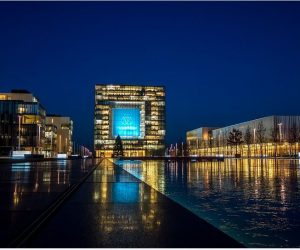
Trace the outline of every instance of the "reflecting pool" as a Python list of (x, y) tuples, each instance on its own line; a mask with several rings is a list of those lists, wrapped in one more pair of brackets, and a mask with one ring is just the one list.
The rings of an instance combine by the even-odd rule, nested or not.
[(135, 176), (199, 216), (248, 247), (300, 247), (300, 185), (299, 160), (273, 159), (227, 159), (223, 162), (175, 162), (153, 161), (117, 161), (116, 163)]

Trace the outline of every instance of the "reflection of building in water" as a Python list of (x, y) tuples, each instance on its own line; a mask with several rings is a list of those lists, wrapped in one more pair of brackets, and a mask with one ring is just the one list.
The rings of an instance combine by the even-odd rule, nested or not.
[[(221, 192), (228, 190), (238, 190), (247, 199), (251, 198), (260, 199), (258, 198), (281, 200), (282, 204), (284, 204), (287, 197), (296, 193), (298, 185), (298, 177), (299, 165), (297, 161), (291, 160), (258, 159), (241, 159), (237, 160), (233, 159), (229, 159), (222, 162), (191, 162), (187, 163), (186, 171), (187, 179), (187, 184), (204, 190), (218, 190)], [(253, 193), (249, 192), (253, 189)], [(260, 196), (264, 193), (264, 197)], [(267, 192), (267, 197), (265, 196)]]
[(147, 182), (150, 186), (159, 191), (164, 192), (165, 186), (165, 176), (164, 172), (166, 170), (162, 167), (163, 161), (156, 161), (158, 160), (150, 161), (141, 161), (137, 160), (133, 161), (128, 161), (124, 160), (123, 162), (122, 160), (122, 167), (135, 175), (142, 180)]
[(242, 144), (238, 146), (238, 153), (244, 156), (258, 156), (263, 155), (274, 156), (275, 154), (279, 156), (293, 155), (298, 154), (300, 149), (299, 144), (300, 136), (299, 132), (300, 128), (300, 116), (269, 116), (221, 128), (200, 128), (187, 132), (186, 136), (190, 155), (235, 155), (235, 146), (228, 145), (227, 141), (229, 134), (233, 129), (239, 129), (242, 133)]
[(165, 126), (165, 89), (161, 86), (146, 86), (124, 85), (95, 85), (95, 108), (94, 131), (94, 147), (97, 157), (104, 155), (109, 158), (112, 155), (116, 137), (119, 135), (122, 139), (125, 156), (148, 156), (158, 154), (163, 154), (164, 150)]
[[(114, 165), (105, 163), (100, 170), (100, 175), (96, 174), (101, 181), (99, 186), (94, 185), (95, 189), (93, 193), (93, 200), (102, 204), (101, 206), (107, 206), (107, 209), (101, 209), (101, 213), (99, 216), (101, 228), (102, 231), (108, 233), (120, 229), (123, 231), (130, 231), (139, 230), (141, 222), (145, 230), (155, 230), (159, 228), (160, 224), (160, 220), (157, 213), (157, 192), (150, 188), (145, 187), (141, 182), (109, 182), (113, 179), (116, 178)], [(133, 205), (129, 211), (127, 207)]]
[(27, 162), (23, 163), (12, 163), (11, 170), (9, 175), (9, 179), (12, 185), (11, 191), (7, 193), (7, 203), (15, 208), (19, 209), (19, 208), (23, 209), (23, 206), (27, 204), (28, 206), (28, 200), (31, 201), (33, 197), (38, 196), (37, 201), (41, 196), (41, 192), (44, 196), (46, 192), (50, 192), (54, 189), (55, 193), (58, 190), (55, 190), (59, 185), (68, 186), (70, 182), (70, 170), (66, 169), (67, 163), (66, 161), (57, 161), (55, 165), (57, 165), (57, 169), (53, 167), (53, 163), (49, 162), (45, 162), (41, 165), (37, 165), (34, 163)]

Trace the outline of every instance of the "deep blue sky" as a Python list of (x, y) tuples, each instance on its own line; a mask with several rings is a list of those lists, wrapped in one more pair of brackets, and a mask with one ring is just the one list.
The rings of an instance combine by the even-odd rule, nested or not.
[(41, 101), (49, 113), (58, 113), (73, 117), (75, 128), (74, 135), (77, 142), (92, 146), (93, 136), (94, 83), (120, 83), (165, 85), (167, 93), (167, 141), (170, 143), (185, 135), (186, 130), (208, 125), (217, 126), (227, 125), (267, 115), (278, 114), (300, 114), (299, 96), (300, 90), (300, 2), (132, 2), (63, 2), (0, 2), (0, 92), (9, 91), (13, 88), (24, 88), (33, 92)]

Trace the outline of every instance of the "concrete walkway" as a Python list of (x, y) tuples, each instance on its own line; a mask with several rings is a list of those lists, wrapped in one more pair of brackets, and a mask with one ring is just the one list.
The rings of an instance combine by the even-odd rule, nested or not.
[(64, 193), (73, 186), (80, 182), (81, 179), (90, 173), (98, 161), (89, 160), (67, 160), (53, 161), (33, 162), (11, 163), (0, 163), (0, 193), (1, 197), (0, 202), (0, 247), (6, 247), (16, 240), (26, 228), (30, 225), (52, 204)]
[(122, 169), (117, 167), (108, 160), (104, 160), (101, 164), (86, 181), (54, 215), (51, 219), (47, 221), (33, 237), (23, 245), (26, 247), (242, 247), (241, 245), (182, 207), (131, 175)]

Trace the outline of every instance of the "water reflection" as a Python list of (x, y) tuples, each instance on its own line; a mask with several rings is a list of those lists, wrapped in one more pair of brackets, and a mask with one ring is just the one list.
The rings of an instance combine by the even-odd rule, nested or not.
[(158, 190), (189, 209), (244, 244), (251, 247), (261, 247), (265, 246), (276, 247), (300, 247), (300, 240), (298, 236), (300, 229), (299, 160), (249, 159), (229, 159), (222, 162), (170, 162), (154, 161), (132, 162), (128, 161), (118, 162), (125, 169)]
[[(83, 165), (78, 161), (75, 165), (72, 161), (60, 160), (62, 161), (48, 162), (31, 162), (6, 164), (2, 164), (0, 170), (0, 178), (1, 186), (0, 190), (2, 198), (0, 202), (0, 207), (1, 211), (18, 210), (25, 210), (23, 209), (31, 210), (40, 209), (41, 205), (44, 205), (46, 200), (50, 198), (44, 194), (51, 193), (58, 194), (67, 188), (73, 182), (79, 179), (83, 174), (81, 171)], [(92, 164), (91, 162), (83, 163), (85, 169), (91, 168)]]
[[(158, 214), (157, 203), (158, 195), (156, 191), (148, 186), (138, 181), (129, 174), (121, 169), (116, 168), (110, 161), (106, 160), (102, 164), (101, 168), (94, 172), (92, 180), (96, 183), (100, 180), (99, 185), (93, 185), (93, 201), (101, 204), (101, 208), (99, 210), (99, 223), (101, 232), (109, 234), (113, 231), (117, 231), (121, 230), (123, 234), (137, 230), (140, 230), (141, 223), (144, 231), (152, 232), (158, 230), (160, 226), (160, 219)], [(135, 167), (143, 162), (131, 162)]]

